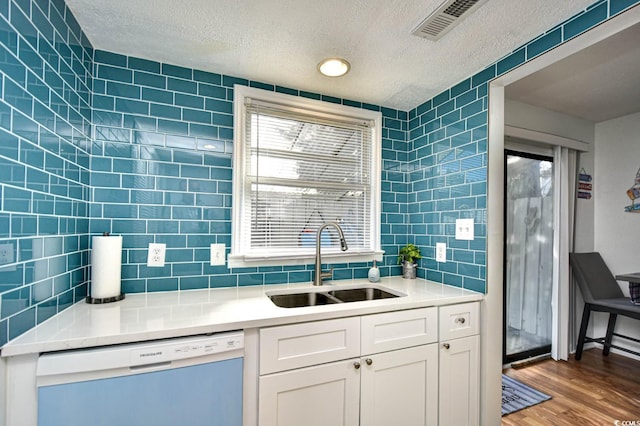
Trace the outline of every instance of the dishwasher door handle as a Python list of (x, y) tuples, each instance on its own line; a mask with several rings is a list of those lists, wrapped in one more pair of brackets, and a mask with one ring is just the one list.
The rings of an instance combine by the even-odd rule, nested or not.
[(131, 366), (128, 368), (132, 371), (138, 372), (148, 370), (154, 370), (166, 368), (170, 367), (173, 363), (170, 361), (162, 361), (164, 362), (160, 362), (140, 365)]

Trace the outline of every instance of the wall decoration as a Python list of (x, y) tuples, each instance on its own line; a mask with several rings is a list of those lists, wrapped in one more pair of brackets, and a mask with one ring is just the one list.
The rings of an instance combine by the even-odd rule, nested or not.
[(592, 177), (589, 173), (588, 175), (583, 167), (581, 169), (578, 176), (578, 186), (577, 197), (583, 199), (592, 199)]
[(579, 190), (586, 190), (591, 191), (592, 189), (592, 184), (588, 183), (579, 182)]
[(631, 199), (631, 204), (625, 207), (626, 212), (636, 213), (640, 213), (640, 169), (638, 169), (635, 178), (633, 186), (626, 191), (627, 196)]
[(579, 191), (578, 194), (578, 198), (585, 199), (591, 199), (592, 196), (590, 191)]

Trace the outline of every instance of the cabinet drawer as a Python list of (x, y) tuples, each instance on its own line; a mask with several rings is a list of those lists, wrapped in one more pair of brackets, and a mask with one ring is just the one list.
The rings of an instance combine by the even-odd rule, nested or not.
[(438, 338), (437, 331), (437, 308), (430, 308), (416, 309), (363, 316), (361, 321), (362, 345), (362, 354), (365, 355), (436, 342)]
[(479, 302), (472, 302), (460, 304), (439, 307), (439, 340), (442, 341), (464, 337), (479, 334)]
[(260, 375), (355, 357), (360, 356), (360, 317), (355, 317), (266, 328), (260, 329)]

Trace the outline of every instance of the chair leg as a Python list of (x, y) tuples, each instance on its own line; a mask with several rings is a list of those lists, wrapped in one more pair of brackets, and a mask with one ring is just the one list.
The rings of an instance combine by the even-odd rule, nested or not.
[(579, 334), (578, 339), (575, 356), (575, 360), (580, 360), (582, 356), (583, 347), (585, 342), (586, 332), (588, 325), (590, 317), (590, 304), (585, 303), (584, 307), (583, 312)]
[(616, 321), (618, 314), (610, 313), (609, 317), (607, 330), (605, 340), (606, 344), (604, 345), (603, 352), (603, 356), (608, 356), (609, 353)]

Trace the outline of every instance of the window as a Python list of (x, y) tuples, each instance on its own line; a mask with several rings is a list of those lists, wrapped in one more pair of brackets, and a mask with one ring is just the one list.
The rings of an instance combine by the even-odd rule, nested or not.
[(349, 247), (346, 252), (341, 252), (337, 233), (333, 227), (326, 228), (321, 237), (323, 260), (330, 262), (381, 260), (380, 239), (380, 169), (381, 113), (240, 86), (234, 86), (234, 145), (232, 250), (228, 260), (231, 267), (312, 263), (315, 253), (316, 232), (321, 225), (328, 222), (338, 222), (342, 228)]

